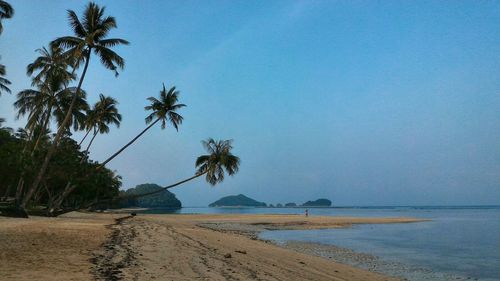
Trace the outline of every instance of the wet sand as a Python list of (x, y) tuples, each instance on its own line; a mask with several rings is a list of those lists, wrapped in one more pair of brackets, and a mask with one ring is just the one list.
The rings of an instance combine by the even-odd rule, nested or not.
[(294, 215), (144, 215), (123, 219), (124, 215), (72, 213), (59, 218), (46, 218), (16, 219), (0, 218), (0, 280), (7, 280), (397, 280), (391, 277), (331, 261), (327, 259), (294, 251), (255, 239), (252, 234), (261, 229), (311, 229), (349, 226), (354, 223), (400, 223), (416, 221), (409, 218), (372, 218), (306, 217)]

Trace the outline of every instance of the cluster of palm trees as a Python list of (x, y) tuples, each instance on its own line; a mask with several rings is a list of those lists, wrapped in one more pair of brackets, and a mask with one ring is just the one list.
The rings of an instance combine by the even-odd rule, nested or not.
[[(39, 55), (27, 68), (27, 75), (32, 78), (32, 88), (20, 91), (14, 104), (18, 118), (25, 117), (28, 122), (23, 130), (26, 141), (19, 160), (22, 171), (17, 182), (15, 203), (18, 211), (23, 212), (33, 201), (43, 188), (51, 196), (47, 209), (52, 215), (62, 208), (66, 199), (79, 187), (78, 183), (72, 180), (73, 175), (67, 175), (67, 182), (57, 195), (46, 183), (47, 171), (51, 169), (53, 156), (65, 145), (61, 144), (71, 136), (71, 131), (85, 131), (83, 139), (77, 144), (79, 148), (88, 140), (79, 164), (89, 163), (88, 153), (98, 134), (108, 134), (111, 124), (119, 128), (122, 118), (117, 108), (118, 103), (116, 99), (100, 94), (99, 99), (93, 106), (88, 106), (86, 93), (82, 88), (91, 58), (97, 57), (103, 66), (118, 75), (118, 70), (122, 70), (125, 65), (124, 59), (114, 51), (113, 47), (130, 44), (126, 40), (118, 38), (108, 38), (110, 31), (117, 27), (115, 17), (105, 16), (105, 8), (91, 2), (86, 6), (81, 18), (72, 10), (68, 10), (68, 19), (74, 35), (60, 37), (51, 42), (48, 47), (44, 47), (38, 50)], [(210, 139), (202, 143), (209, 154), (200, 156), (194, 165), (198, 168), (193, 177), (163, 188), (167, 189), (201, 176), (205, 174), (207, 182), (213, 185), (223, 181), (225, 172), (230, 176), (238, 172), (239, 158), (231, 154), (232, 140), (218, 141)], [(184, 118), (177, 111), (186, 105), (178, 103), (179, 93), (174, 87), (167, 89), (164, 84), (158, 98), (150, 97), (146, 99), (151, 103), (144, 109), (151, 112), (145, 119), (147, 127), (115, 153), (101, 163), (96, 163), (96, 170), (100, 170), (109, 162), (116, 157), (156, 124), (161, 124), (162, 130), (171, 124), (177, 131)], [(0, 20), (11, 17), (14, 11), (7, 2), (0, 0)], [(7, 86), (10, 82), (2, 77), (5, 73), (5, 67), (0, 64), (0, 91), (10, 92)], [(57, 126), (54, 134), (50, 136), (50, 127), (54, 122)], [(34, 163), (34, 154), (42, 156), (37, 158), (38, 163)], [(139, 197), (150, 193), (133, 196)], [(78, 168), (74, 173), (81, 172)], [(108, 173), (114, 178), (114, 173)]]
[[(14, 14), (14, 10), (10, 4), (5, 1), (1, 0), (0, 1), (0, 36), (3, 31), (3, 26), (2, 21), (5, 19), (10, 19)], [(9, 80), (5, 78), (6, 73), (6, 69), (4, 65), (0, 64), (0, 97), (2, 93), (3, 92), (10, 93), (11, 91), (8, 86), (12, 83)]]

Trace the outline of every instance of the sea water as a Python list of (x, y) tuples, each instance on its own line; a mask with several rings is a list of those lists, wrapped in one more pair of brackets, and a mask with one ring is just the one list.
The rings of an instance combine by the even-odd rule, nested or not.
[[(357, 252), (375, 255), (384, 261), (399, 263), (413, 269), (418, 268), (422, 272), (432, 272), (432, 274), (415, 274), (415, 271), (403, 273), (397, 272), (399, 276), (413, 280), (475, 279), (484, 280), (500, 280), (500, 206), (434, 207), (359, 207), (337, 208), (312, 208), (308, 210), (310, 215), (373, 217), (409, 217), (430, 219), (430, 221), (414, 223), (390, 224), (365, 224), (355, 225), (351, 228), (314, 230), (292, 230), (264, 231), (259, 235), (263, 239), (273, 240), (277, 243), (283, 243), (287, 241), (298, 241), (328, 244), (351, 249)], [(183, 208), (172, 212), (177, 213), (236, 214), (292, 214), (303, 215), (305, 210), (301, 208)], [(170, 211), (158, 210), (148, 212), (157, 213), (166, 213)], [(386, 273), (394, 275), (389, 269)]]
[[(491, 206), (487, 207), (415, 207), (371, 209), (314, 210), (309, 211), (326, 214), (357, 216), (398, 217), (411, 217), (432, 219), (431, 221), (414, 223), (396, 224), (364, 224), (342, 229), (306, 230), (266, 231), (261, 233), (260, 237), (282, 243), (286, 241), (298, 241), (328, 244), (351, 249), (357, 252), (372, 254), (387, 262), (397, 262), (413, 270), (406, 272), (399, 272), (399, 276), (414, 280), (472, 279), (485, 280), (500, 280), (500, 207)], [(416, 267), (421, 270), (415, 272)], [(389, 274), (394, 273), (389, 270)], [(423, 274), (414, 274), (419, 272)]]

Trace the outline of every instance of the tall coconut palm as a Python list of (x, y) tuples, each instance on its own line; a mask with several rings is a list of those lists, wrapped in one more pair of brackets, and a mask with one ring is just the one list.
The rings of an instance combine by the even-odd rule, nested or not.
[(132, 199), (154, 194), (161, 192), (192, 180), (204, 175), (206, 180), (209, 184), (214, 185), (223, 181), (225, 177), (225, 173), (232, 176), (238, 172), (240, 163), (240, 158), (230, 153), (233, 148), (232, 144), (232, 140), (222, 140), (216, 141), (210, 137), (207, 141), (202, 141), (202, 144), (209, 154), (200, 156), (197, 159), (195, 163), (197, 170), (194, 176), (151, 192), (128, 196), (120, 197), (117, 199)]
[(19, 207), (24, 209), (37, 189), (45, 173), (51, 158), (54, 153), (59, 142), (65, 131), (66, 124), (71, 120), (71, 113), (84, 80), (90, 60), (92, 52), (97, 55), (104, 66), (118, 74), (117, 69), (123, 69), (125, 64), (124, 59), (112, 50), (111, 47), (130, 44), (127, 40), (117, 38), (107, 39), (106, 38), (110, 30), (117, 27), (115, 18), (110, 16), (104, 17), (105, 7), (100, 7), (91, 1), (86, 7), (81, 21), (73, 10), (68, 11), (69, 21), (75, 36), (67, 36), (61, 37), (53, 41), (51, 45), (65, 49), (67, 54), (75, 58), (74, 68), (84, 62), (84, 67), (74, 96), (63, 121), (57, 132), (52, 144), (49, 148), (42, 165), (30, 188), (24, 197)]
[(0, 35), (3, 31), (2, 19), (7, 19), (11, 18), (14, 14), (14, 10), (11, 5), (7, 2), (2, 0), (0, 0)]
[(4, 65), (0, 64), (0, 97), (2, 93), (2, 92), (11, 93), (11, 91), (8, 86), (9, 85), (12, 83), (7, 79), (4, 77), (6, 74), (6, 69)]
[[(76, 88), (72, 87), (68, 88), (63, 88), (63, 82), (57, 77), (51, 77), (50, 81), (38, 84), (36, 89), (27, 89), (22, 91), (17, 94), (17, 99), (14, 105), (18, 110), (17, 118), (28, 114), (28, 121), (26, 127), (28, 131), (28, 140), (35, 139), (31, 152), (31, 156), (33, 156), (43, 138), (46, 137), (49, 131), (49, 124), (51, 119), (55, 118), (60, 127), (72, 98), (76, 93)], [(78, 129), (84, 117), (84, 111), (88, 110), (88, 105), (86, 101), (86, 93), (82, 89), (78, 93), (75, 105), (72, 109), (70, 122), (68, 123), (68, 127), (73, 124), (73, 128)], [(24, 184), (24, 171), (18, 182), (16, 193), (16, 205), (20, 201), (23, 194)], [(21, 155), (21, 162), (28, 147), (29, 141), (27, 141), (25, 146)], [(65, 131), (70, 129), (66, 127)]]
[(35, 50), (41, 55), (36, 58), (34, 62), (28, 65), (26, 73), (29, 76), (35, 75), (32, 80), (32, 86), (52, 78), (56, 77), (68, 83), (75, 79), (75, 75), (67, 69), (74, 64), (76, 59), (67, 54), (61, 47), (51, 45), (48, 49), (45, 47)]
[(87, 118), (86, 123), (87, 133), (93, 129), (94, 133), (84, 153), (88, 153), (89, 149), (98, 133), (101, 134), (109, 133), (109, 124), (112, 124), (119, 128), (122, 117), (118, 112), (118, 110), (116, 106), (118, 103), (114, 98), (100, 94), (99, 97), (99, 101), (95, 103), (92, 109), (87, 112)]
[(163, 89), (161, 90), (159, 99), (152, 97), (146, 98), (152, 103), (144, 108), (146, 110), (150, 110), (153, 112), (145, 118), (146, 124), (150, 124), (145, 129), (115, 153), (103, 162), (100, 166), (101, 167), (108, 163), (133, 143), (147, 131), (157, 123), (161, 121), (161, 128), (164, 130), (169, 122), (177, 131), (184, 118), (176, 112), (179, 109), (186, 106), (185, 104), (178, 104), (179, 92), (173, 87), (167, 91), (163, 83)]

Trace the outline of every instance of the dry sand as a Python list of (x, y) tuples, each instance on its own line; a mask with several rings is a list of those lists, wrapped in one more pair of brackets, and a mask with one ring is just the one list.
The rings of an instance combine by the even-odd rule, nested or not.
[(29, 219), (10, 218), (0, 217), (0, 280), (92, 280), (91, 269), (92, 265), (89, 259), (94, 251), (98, 250), (106, 240), (110, 231), (106, 226), (114, 223), (114, 215), (101, 216), (93, 214), (73, 213), (57, 218), (33, 217)]
[(417, 221), (409, 218), (374, 218), (306, 217), (293, 215), (141, 215), (128, 219), (115, 221), (124, 215), (72, 213), (59, 218), (46, 218), (16, 219), (0, 218), (0, 280), (227, 280), (396, 280), (379, 274), (330, 261), (326, 259), (292, 251), (258, 240), (251, 239), (246, 235), (240, 235), (238, 231), (227, 231), (223, 228), (214, 230), (205, 226), (239, 225), (246, 229), (274, 228), (304, 229), (344, 227), (354, 223), (399, 223)]

